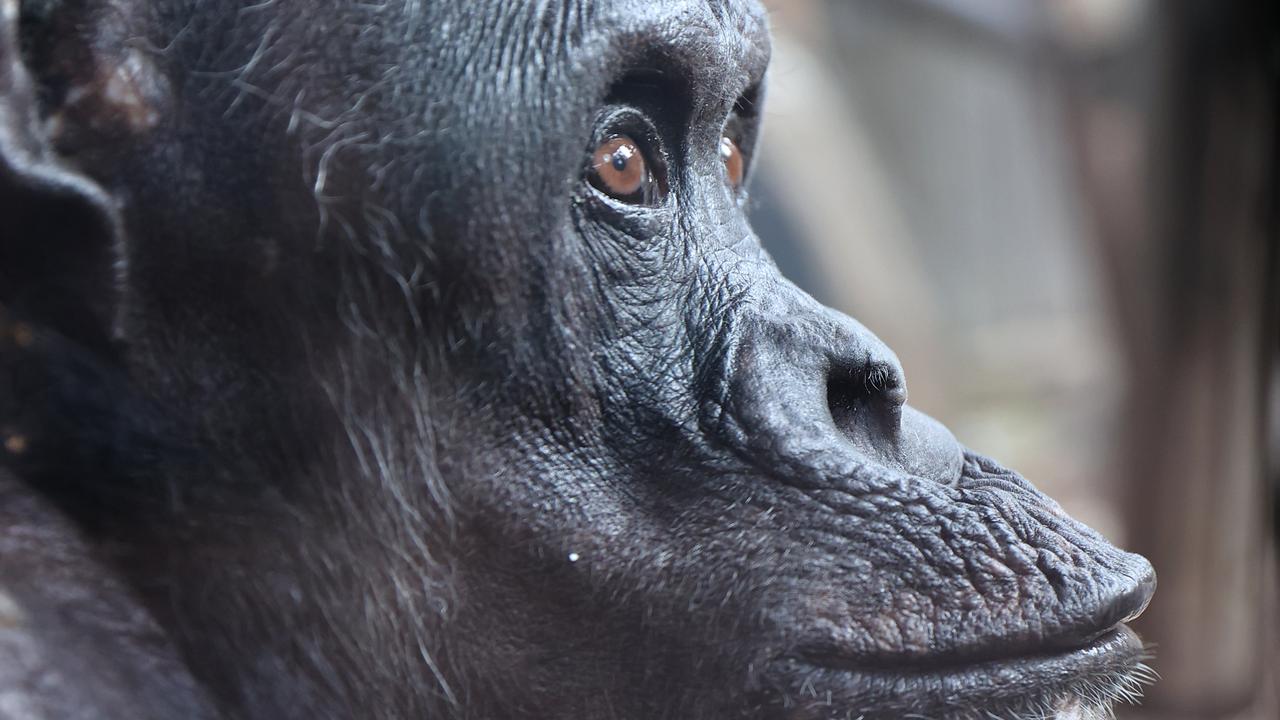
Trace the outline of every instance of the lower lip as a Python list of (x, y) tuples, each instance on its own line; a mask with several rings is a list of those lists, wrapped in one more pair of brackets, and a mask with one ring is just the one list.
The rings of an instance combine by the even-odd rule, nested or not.
[(799, 657), (782, 660), (775, 664), (769, 677), (788, 707), (808, 707), (813, 713), (797, 713), (796, 717), (828, 717), (820, 708), (876, 708), (879, 714), (854, 711), (852, 716), (898, 718), (915, 711), (943, 717), (989, 708), (1012, 708), (1028, 704), (1059, 703), (1105, 683), (1113, 683), (1133, 670), (1144, 657), (1141, 642), (1125, 625), (1118, 625), (1084, 646), (1061, 651), (967, 664), (933, 664), (929, 666), (903, 667), (859, 665), (856, 659)]

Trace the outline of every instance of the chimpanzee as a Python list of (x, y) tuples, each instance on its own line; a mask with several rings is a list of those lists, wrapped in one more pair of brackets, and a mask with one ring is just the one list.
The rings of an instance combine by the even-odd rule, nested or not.
[(907, 406), (903, 370), (892, 352), (856, 321), (822, 306), (780, 276), (743, 217), (771, 53), (765, 12), (746, 0), (0, 0), (0, 456), (0, 716), (27, 718), (1094, 718), (1144, 678), (1144, 647), (1123, 623), (1143, 610), (1155, 586), (1149, 563), (1113, 547), (1011, 471), (962, 448), (943, 426)]

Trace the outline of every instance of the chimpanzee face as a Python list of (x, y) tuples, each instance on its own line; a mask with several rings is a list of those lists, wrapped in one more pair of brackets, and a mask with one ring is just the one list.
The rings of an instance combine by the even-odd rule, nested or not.
[(118, 221), (119, 297), (109, 315), (130, 384), (164, 420), (150, 424), (163, 451), (126, 464), (103, 517), (85, 509), (83, 486), (65, 503), (102, 537), (222, 707), (236, 717), (954, 718), (1086, 716), (1130, 691), (1143, 648), (1122, 623), (1142, 611), (1155, 585), (1150, 564), (1109, 544), (1015, 474), (962, 448), (944, 427), (906, 405), (906, 379), (895, 355), (855, 320), (822, 306), (780, 275), (743, 216), (766, 94), (770, 47), (766, 15), (755, 3), (735, 0), (589, 0), (198, 3), (113, 1), (91, 24), (65, 24), (61, 5), (36, 19), (67, 34), (33, 34), (28, 58), (53, 58), (33, 70), (47, 89), (41, 112), (57, 151), (109, 196)]

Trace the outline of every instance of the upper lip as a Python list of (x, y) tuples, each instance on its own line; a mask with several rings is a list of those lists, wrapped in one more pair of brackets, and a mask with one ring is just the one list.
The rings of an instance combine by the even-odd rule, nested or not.
[(851, 658), (794, 656), (780, 658), (771, 666), (765, 692), (785, 708), (791, 703), (810, 704), (818, 708), (858, 708), (857, 714), (875, 720), (912, 716), (929, 717), (977, 717), (979, 708), (996, 716), (1016, 716), (1027, 711), (1037, 712), (1060, 703), (1094, 699), (1099, 703), (1132, 696), (1143, 677), (1140, 667), (1145, 653), (1137, 637), (1120, 623), (1091, 643), (1065, 651), (1041, 650), (1039, 654), (947, 662), (938, 657), (932, 666), (873, 666)]
[(929, 653), (906, 653), (860, 654), (846, 653), (826, 639), (801, 644), (797, 649), (798, 659), (821, 666), (851, 670), (884, 670), (924, 671), (966, 667), (993, 662), (1012, 661), (1068, 655), (1073, 651), (1089, 648), (1099, 641), (1115, 634), (1123, 624), (1139, 616), (1146, 608), (1155, 590), (1156, 580), (1155, 574), (1148, 565), (1147, 573), (1135, 581), (1112, 589), (1101, 597), (1092, 611), (1082, 613), (1073, 621), (1052, 629), (1015, 636), (992, 636), (969, 644)]
[(1134, 581), (1111, 588), (1097, 603), (1092, 613), (1087, 613), (1077, 621), (1044, 638), (1042, 646), (1048, 649), (1067, 649), (1086, 645), (1118, 625), (1135, 619), (1146, 609), (1154, 593), (1157, 581), (1154, 569), (1146, 565), (1144, 574)]
[(940, 654), (908, 658), (868, 657), (847, 656), (831, 650), (809, 646), (798, 649), (797, 659), (816, 666), (849, 671), (882, 674), (886, 672), (898, 672), (921, 673), (959, 671), (991, 664), (1027, 662), (1068, 656), (1074, 652), (1106, 644), (1114, 639), (1123, 624), (1117, 624), (1098, 632), (1092, 637), (1073, 644), (1056, 643), (1031, 646), (1019, 643), (1000, 646), (994, 644), (975, 650), (954, 654)]

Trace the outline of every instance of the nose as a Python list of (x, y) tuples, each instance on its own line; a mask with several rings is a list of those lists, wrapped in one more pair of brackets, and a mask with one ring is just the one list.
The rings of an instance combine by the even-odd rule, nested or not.
[(761, 450), (805, 458), (805, 464), (851, 456), (936, 482), (950, 484), (958, 479), (964, 457), (959, 443), (941, 423), (906, 405), (907, 389), (900, 361), (882, 341), (853, 319), (823, 307), (806, 295), (784, 312), (776, 311), (748, 322), (747, 338), (734, 366), (729, 399), (749, 443)]
[[(825, 349), (830, 358), (826, 387), (827, 407), (832, 423), (845, 440), (861, 453), (887, 466), (938, 482), (951, 483), (958, 477), (963, 457), (959, 444), (950, 431), (936, 420), (906, 404), (907, 395), (904, 373), (898, 361), (876, 337), (872, 340)], [(860, 356), (865, 359), (860, 367), (853, 364), (853, 359)], [(864, 350), (857, 345), (869, 346)]]

